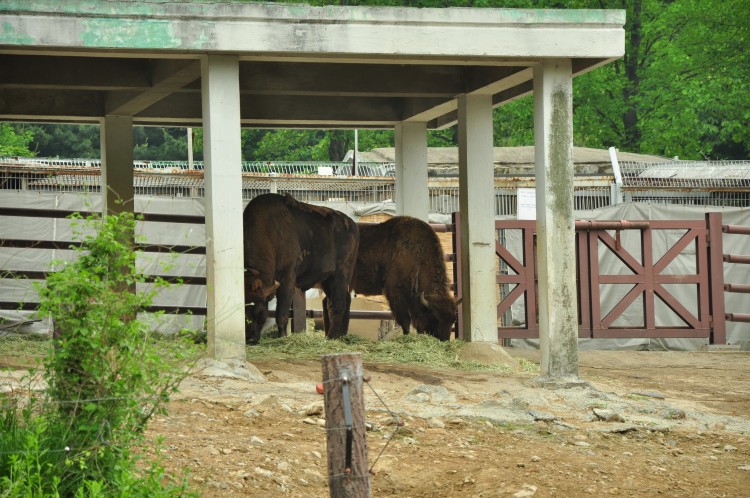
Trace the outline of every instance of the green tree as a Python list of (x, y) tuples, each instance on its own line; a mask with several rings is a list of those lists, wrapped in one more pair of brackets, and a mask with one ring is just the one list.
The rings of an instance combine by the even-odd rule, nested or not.
[(34, 137), (28, 146), (39, 156), (44, 157), (79, 158), (100, 158), (100, 138), (98, 125), (47, 124), (28, 124), (24, 125), (17, 125), (16, 131), (23, 130), (30, 130)]
[(19, 133), (14, 130), (13, 126), (7, 123), (0, 123), (0, 156), (15, 156), (32, 157), (36, 154), (29, 149), (29, 144), (34, 137), (30, 130), (23, 130)]
[(685, 159), (713, 158), (746, 159), (750, 156), (750, 61), (747, 47), (750, 40), (750, 3), (742, 0), (705, 1), (695, 0), (681, 0), (667, 3), (664, 12), (649, 28), (653, 43), (653, 57), (649, 62), (642, 85), (644, 112), (641, 126), (643, 131), (642, 150)]

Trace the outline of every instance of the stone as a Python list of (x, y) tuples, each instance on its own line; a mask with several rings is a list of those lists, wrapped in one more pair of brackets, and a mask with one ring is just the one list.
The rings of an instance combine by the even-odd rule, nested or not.
[(304, 406), (302, 409), (303, 414), (309, 416), (322, 415), (324, 408), (324, 406), (322, 402), (316, 402)]
[(532, 485), (528, 484), (523, 484), (521, 490), (520, 490), (512, 495), (515, 498), (528, 498), (534, 496), (538, 490), (537, 486)]
[(242, 360), (226, 360), (222, 361), (210, 358), (203, 358), (198, 361), (194, 370), (196, 374), (214, 377), (222, 377), (242, 379), (253, 382), (263, 383), (268, 382), (267, 378), (253, 365)]
[(624, 418), (620, 414), (608, 409), (603, 409), (595, 408), (592, 410), (597, 419), (607, 422), (625, 422)]
[(657, 392), (651, 391), (635, 391), (630, 394), (658, 399), (665, 399), (666, 397), (662, 394)]
[(406, 394), (406, 398), (414, 401), (438, 403), (451, 403), (456, 402), (456, 398), (443, 386), (438, 386), (422, 384), (416, 387)]
[(259, 467), (256, 467), (254, 470), (255, 474), (265, 477), (269, 478), (273, 477), (273, 472)]
[(441, 429), (445, 428), (445, 424), (440, 418), (434, 417), (429, 419), (428, 420), (428, 427), (431, 428), (437, 428)]
[(686, 418), (686, 411), (676, 408), (670, 407), (663, 413), (663, 417), (670, 420), (682, 420)]
[(539, 421), (550, 422), (554, 421), (558, 418), (554, 415), (546, 412), (534, 410), (530, 410), (528, 413), (535, 421)]
[(257, 446), (263, 445), (266, 443), (262, 439), (256, 436), (252, 436), (250, 442), (252, 445)]
[(459, 359), (466, 361), (474, 361), (489, 365), (503, 365), (516, 372), (520, 372), (522, 368), (518, 361), (508, 354), (506, 350), (496, 343), (490, 342), (467, 342), (458, 354)]

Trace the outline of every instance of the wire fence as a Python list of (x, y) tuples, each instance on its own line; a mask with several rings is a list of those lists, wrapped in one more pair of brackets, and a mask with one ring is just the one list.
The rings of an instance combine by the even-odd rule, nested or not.
[[(396, 200), (394, 163), (360, 163), (355, 174), (352, 163), (330, 162), (243, 162), (242, 184), (243, 198), (248, 199), (267, 192), (286, 192), (305, 202), (351, 202), (378, 203)], [(666, 204), (750, 207), (750, 161), (669, 161), (661, 163), (619, 162), (622, 177), (621, 200), (628, 201)], [(0, 158), (0, 190), (18, 190), (95, 193), (101, 191), (100, 161), (84, 159)], [(191, 169), (186, 161), (141, 161), (134, 164), (134, 187), (136, 195), (174, 197), (203, 198), (205, 194), (202, 162), (194, 162)], [(613, 176), (576, 176), (574, 180), (574, 210), (590, 210), (605, 207), (619, 202)], [(495, 177), (495, 216), (515, 216), (517, 212), (517, 193), (519, 188), (535, 188), (534, 175), (522, 176)], [(428, 177), (429, 205), (430, 212), (448, 214), (459, 210), (460, 196), (457, 177)]]

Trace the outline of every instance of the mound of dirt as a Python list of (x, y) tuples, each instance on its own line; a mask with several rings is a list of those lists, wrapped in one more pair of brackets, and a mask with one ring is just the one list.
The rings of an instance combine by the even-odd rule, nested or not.
[[(546, 389), (534, 381), (538, 374), (525, 372), (491, 373), (443, 371), (410, 365), (364, 364), (371, 378), (366, 393), (370, 477), (373, 497), (498, 496), (530, 497), (598, 495), (645, 496), (747, 496), (750, 484), (750, 353), (618, 352), (585, 351), (580, 353), (582, 385), (569, 389)], [(148, 432), (151, 438), (163, 437), (164, 464), (171, 473), (189, 472), (189, 481), (206, 496), (327, 497), (326, 435), (322, 397), (314, 389), (322, 377), (320, 361), (253, 361), (267, 381), (261, 382), (197, 374), (185, 380), (166, 417), (155, 418)], [(509, 349), (510, 354), (538, 362), (538, 351)]]

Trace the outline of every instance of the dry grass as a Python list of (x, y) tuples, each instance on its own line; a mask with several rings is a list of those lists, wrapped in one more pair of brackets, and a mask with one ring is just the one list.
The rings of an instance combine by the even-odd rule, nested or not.
[(347, 336), (338, 340), (327, 340), (322, 332), (292, 334), (283, 338), (263, 338), (257, 346), (248, 347), (248, 361), (259, 360), (310, 359), (318, 359), (323, 355), (350, 352), (360, 353), (364, 361), (378, 363), (420, 364), (435, 368), (448, 368), (475, 371), (508, 371), (507, 367), (500, 365), (490, 365), (472, 361), (466, 361), (459, 358), (459, 354), (465, 343), (459, 340), (444, 342), (423, 334), (412, 334), (400, 336), (393, 340), (379, 341), (372, 341), (354, 336)]

